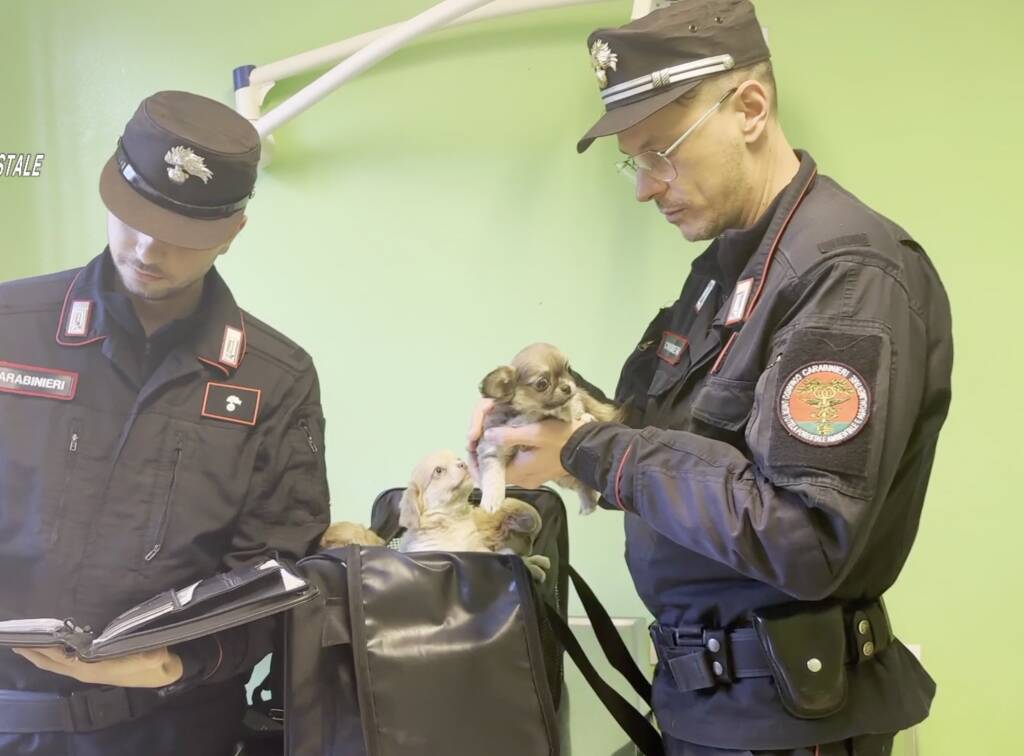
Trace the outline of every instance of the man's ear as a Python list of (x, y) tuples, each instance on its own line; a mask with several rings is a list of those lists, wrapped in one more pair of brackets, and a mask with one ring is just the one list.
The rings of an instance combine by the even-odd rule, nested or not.
[(422, 492), (419, 486), (416, 482), (411, 482), (404, 492), (399, 504), (399, 525), (407, 529), (415, 529), (419, 527), (421, 516), (425, 508), (422, 501)]
[(734, 96), (738, 108), (743, 114), (743, 122), (742, 129), (744, 140), (748, 143), (756, 142), (764, 132), (772, 114), (772, 102), (769, 92), (762, 83), (756, 80), (750, 80), (742, 84)]
[(500, 402), (509, 400), (515, 395), (516, 373), (515, 369), (509, 366), (502, 366), (494, 370), (485, 377), (480, 386), (481, 394)]
[(217, 254), (218, 257), (223, 255), (228, 252), (233, 241), (246, 225), (248, 216), (243, 214), (241, 220), (240, 224), (230, 239), (225, 243)]

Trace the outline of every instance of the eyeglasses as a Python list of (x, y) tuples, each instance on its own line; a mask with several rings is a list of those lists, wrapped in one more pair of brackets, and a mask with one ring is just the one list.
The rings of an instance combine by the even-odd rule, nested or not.
[(645, 172), (652, 178), (665, 183), (673, 181), (678, 175), (675, 165), (668, 159), (668, 155), (673, 151), (700, 126), (711, 117), (726, 100), (737, 91), (737, 87), (729, 90), (688, 129), (666, 149), (662, 151), (646, 151), (634, 156), (631, 156), (616, 164), (618, 172), (631, 181), (635, 182), (641, 170)]

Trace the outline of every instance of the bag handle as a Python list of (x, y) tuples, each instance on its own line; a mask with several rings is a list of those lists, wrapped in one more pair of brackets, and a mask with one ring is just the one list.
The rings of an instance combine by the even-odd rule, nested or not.
[(621, 674), (646, 704), (650, 707), (652, 698), (652, 687), (650, 682), (641, 670), (616, 629), (610, 616), (596, 595), (582, 577), (571, 565), (567, 565), (570, 577), (603, 652), (613, 668)]
[(557, 638), (573, 660), (588, 683), (607, 710), (644, 756), (664, 756), (664, 749), (660, 735), (650, 722), (600, 676), (589, 659), (565, 620), (554, 607), (544, 601), (548, 619)]

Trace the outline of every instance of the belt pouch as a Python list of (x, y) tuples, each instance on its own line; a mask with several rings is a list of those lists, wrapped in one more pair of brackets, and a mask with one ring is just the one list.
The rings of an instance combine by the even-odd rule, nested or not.
[(756, 611), (752, 615), (754, 627), (769, 664), (776, 689), (786, 710), (794, 716), (803, 719), (817, 719), (827, 717), (839, 711), (846, 702), (848, 686), (846, 666), (846, 637), (841, 604), (813, 609), (802, 604), (778, 606)]

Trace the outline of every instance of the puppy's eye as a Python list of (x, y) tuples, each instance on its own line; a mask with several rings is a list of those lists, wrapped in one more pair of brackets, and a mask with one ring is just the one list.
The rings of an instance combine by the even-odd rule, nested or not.
[(543, 392), (549, 388), (550, 384), (548, 380), (544, 378), (540, 378), (534, 385), (537, 390)]
[(445, 472), (445, 468), (441, 466), (436, 466), (433, 471), (435, 476), (439, 476), (443, 474)]

